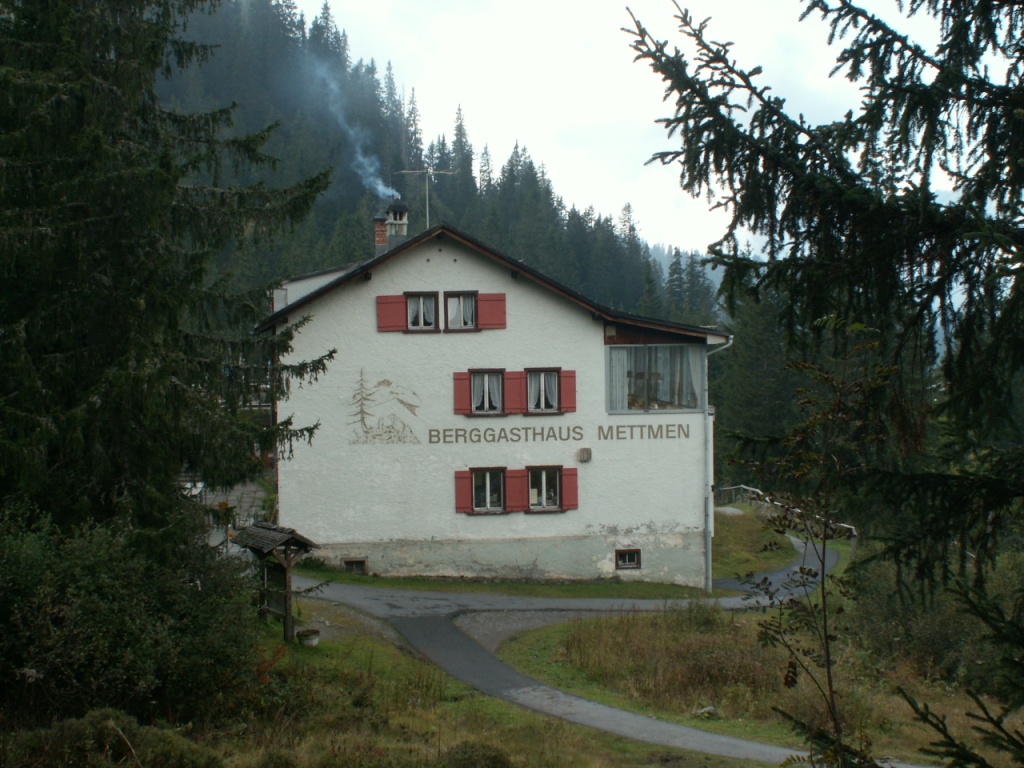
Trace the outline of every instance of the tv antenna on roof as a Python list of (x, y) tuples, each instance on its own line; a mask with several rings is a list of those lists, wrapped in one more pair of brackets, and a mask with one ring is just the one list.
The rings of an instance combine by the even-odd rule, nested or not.
[(454, 175), (456, 171), (441, 171), (428, 168), (419, 170), (407, 170), (397, 171), (398, 174), (424, 174), (425, 182), (426, 216), (426, 224), (425, 229), (429, 229), (430, 225), (430, 191), (429, 191), (431, 176), (436, 174), (439, 175)]

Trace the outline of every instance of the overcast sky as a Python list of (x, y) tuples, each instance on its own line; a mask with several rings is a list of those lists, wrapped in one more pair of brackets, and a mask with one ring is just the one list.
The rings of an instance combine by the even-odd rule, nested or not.
[[(381, 0), (354, 2), (335, 0), (330, 4), (337, 24), (348, 33), (352, 59), (375, 59), (382, 77), (388, 60), (406, 97), (415, 89), (425, 145), (442, 133), (451, 141), (456, 111), (460, 106), (477, 158), (486, 143), (496, 172), (518, 142), (546, 172), (567, 205), (616, 217), (629, 201), (644, 240), (701, 251), (722, 234), (724, 216), (711, 210), (707, 199), (691, 199), (679, 189), (677, 172), (671, 167), (645, 164), (654, 152), (674, 146), (654, 120), (671, 114), (660, 79), (646, 66), (632, 60), (631, 36), (620, 30), (632, 23), (625, 4), (619, 0)], [(838, 118), (856, 104), (857, 92), (844, 81), (827, 78), (837, 52), (826, 45), (827, 28), (816, 18), (798, 22), (802, 3), (797, 0), (693, 0), (679, 3), (699, 19), (710, 17), (714, 39), (734, 41), (734, 55), (744, 67), (763, 66), (765, 83), (814, 122)], [(628, 5), (655, 37), (682, 45), (671, 0), (634, 0)], [(323, 0), (297, 0), (309, 23), (318, 12)], [(888, 10), (895, 7), (895, 0), (872, 0)]]

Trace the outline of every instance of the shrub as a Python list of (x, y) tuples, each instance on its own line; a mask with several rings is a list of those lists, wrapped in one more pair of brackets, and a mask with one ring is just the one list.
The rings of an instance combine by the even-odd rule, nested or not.
[(83, 526), (65, 534), (44, 520), (32, 522), (27, 514), (9, 511), (0, 514), (0, 540), (4, 546), (0, 566), (0, 663), (0, 708), (9, 722), (27, 724), (79, 716), (91, 709), (110, 706), (146, 719), (158, 716), (174, 720), (180, 711), (193, 718), (208, 712), (226, 712), (230, 697), (251, 674), (257, 625), (252, 605), (251, 569), (245, 560), (221, 557), (205, 543), (205, 530), (195, 516), (186, 514), (161, 531), (140, 531), (118, 523)]
[(14, 734), (8, 746), (4, 764), (10, 768), (76, 768), (80, 766), (99, 768), (128, 765), (157, 766), (164, 768), (221, 768), (222, 762), (214, 753), (174, 732), (138, 724), (133, 717), (112, 709), (90, 711), (83, 718), (63, 721), (51, 728)]
[(899, 588), (895, 565), (883, 562), (872, 562), (858, 567), (850, 574), (856, 597), (844, 617), (847, 634), (859, 647), (867, 651), (876, 663), (907, 665), (919, 676), (948, 683), (966, 683), (977, 690), (991, 691), (995, 683), (986, 676), (987, 668), (975, 664), (976, 660), (991, 657), (991, 649), (984, 640), (984, 626), (967, 612), (959, 598), (940, 587), (929, 593)]

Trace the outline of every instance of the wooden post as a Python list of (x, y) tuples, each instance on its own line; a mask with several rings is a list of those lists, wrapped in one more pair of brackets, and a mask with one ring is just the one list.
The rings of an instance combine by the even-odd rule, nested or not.
[(289, 642), (294, 641), (294, 618), (292, 608), (292, 575), (291, 570), (295, 557), (299, 550), (292, 551), (286, 544), (282, 553), (275, 548), (272, 553), (276, 560), (284, 569), (285, 576), (283, 620), (284, 626), (284, 641)]

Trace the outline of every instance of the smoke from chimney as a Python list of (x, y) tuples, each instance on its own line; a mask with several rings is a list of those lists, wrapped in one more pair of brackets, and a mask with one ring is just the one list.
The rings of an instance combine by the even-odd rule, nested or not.
[(349, 123), (345, 114), (345, 95), (341, 90), (336, 79), (321, 61), (310, 62), (311, 78), (321, 86), (320, 92), (327, 94), (324, 103), (336, 120), (339, 127), (347, 137), (354, 154), (351, 167), (359, 176), (364, 187), (382, 201), (386, 201), (399, 197), (399, 193), (383, 181), (380, 174), (380, 160), (369, 151), (370, 135), (366, 130), (359, 126)]

